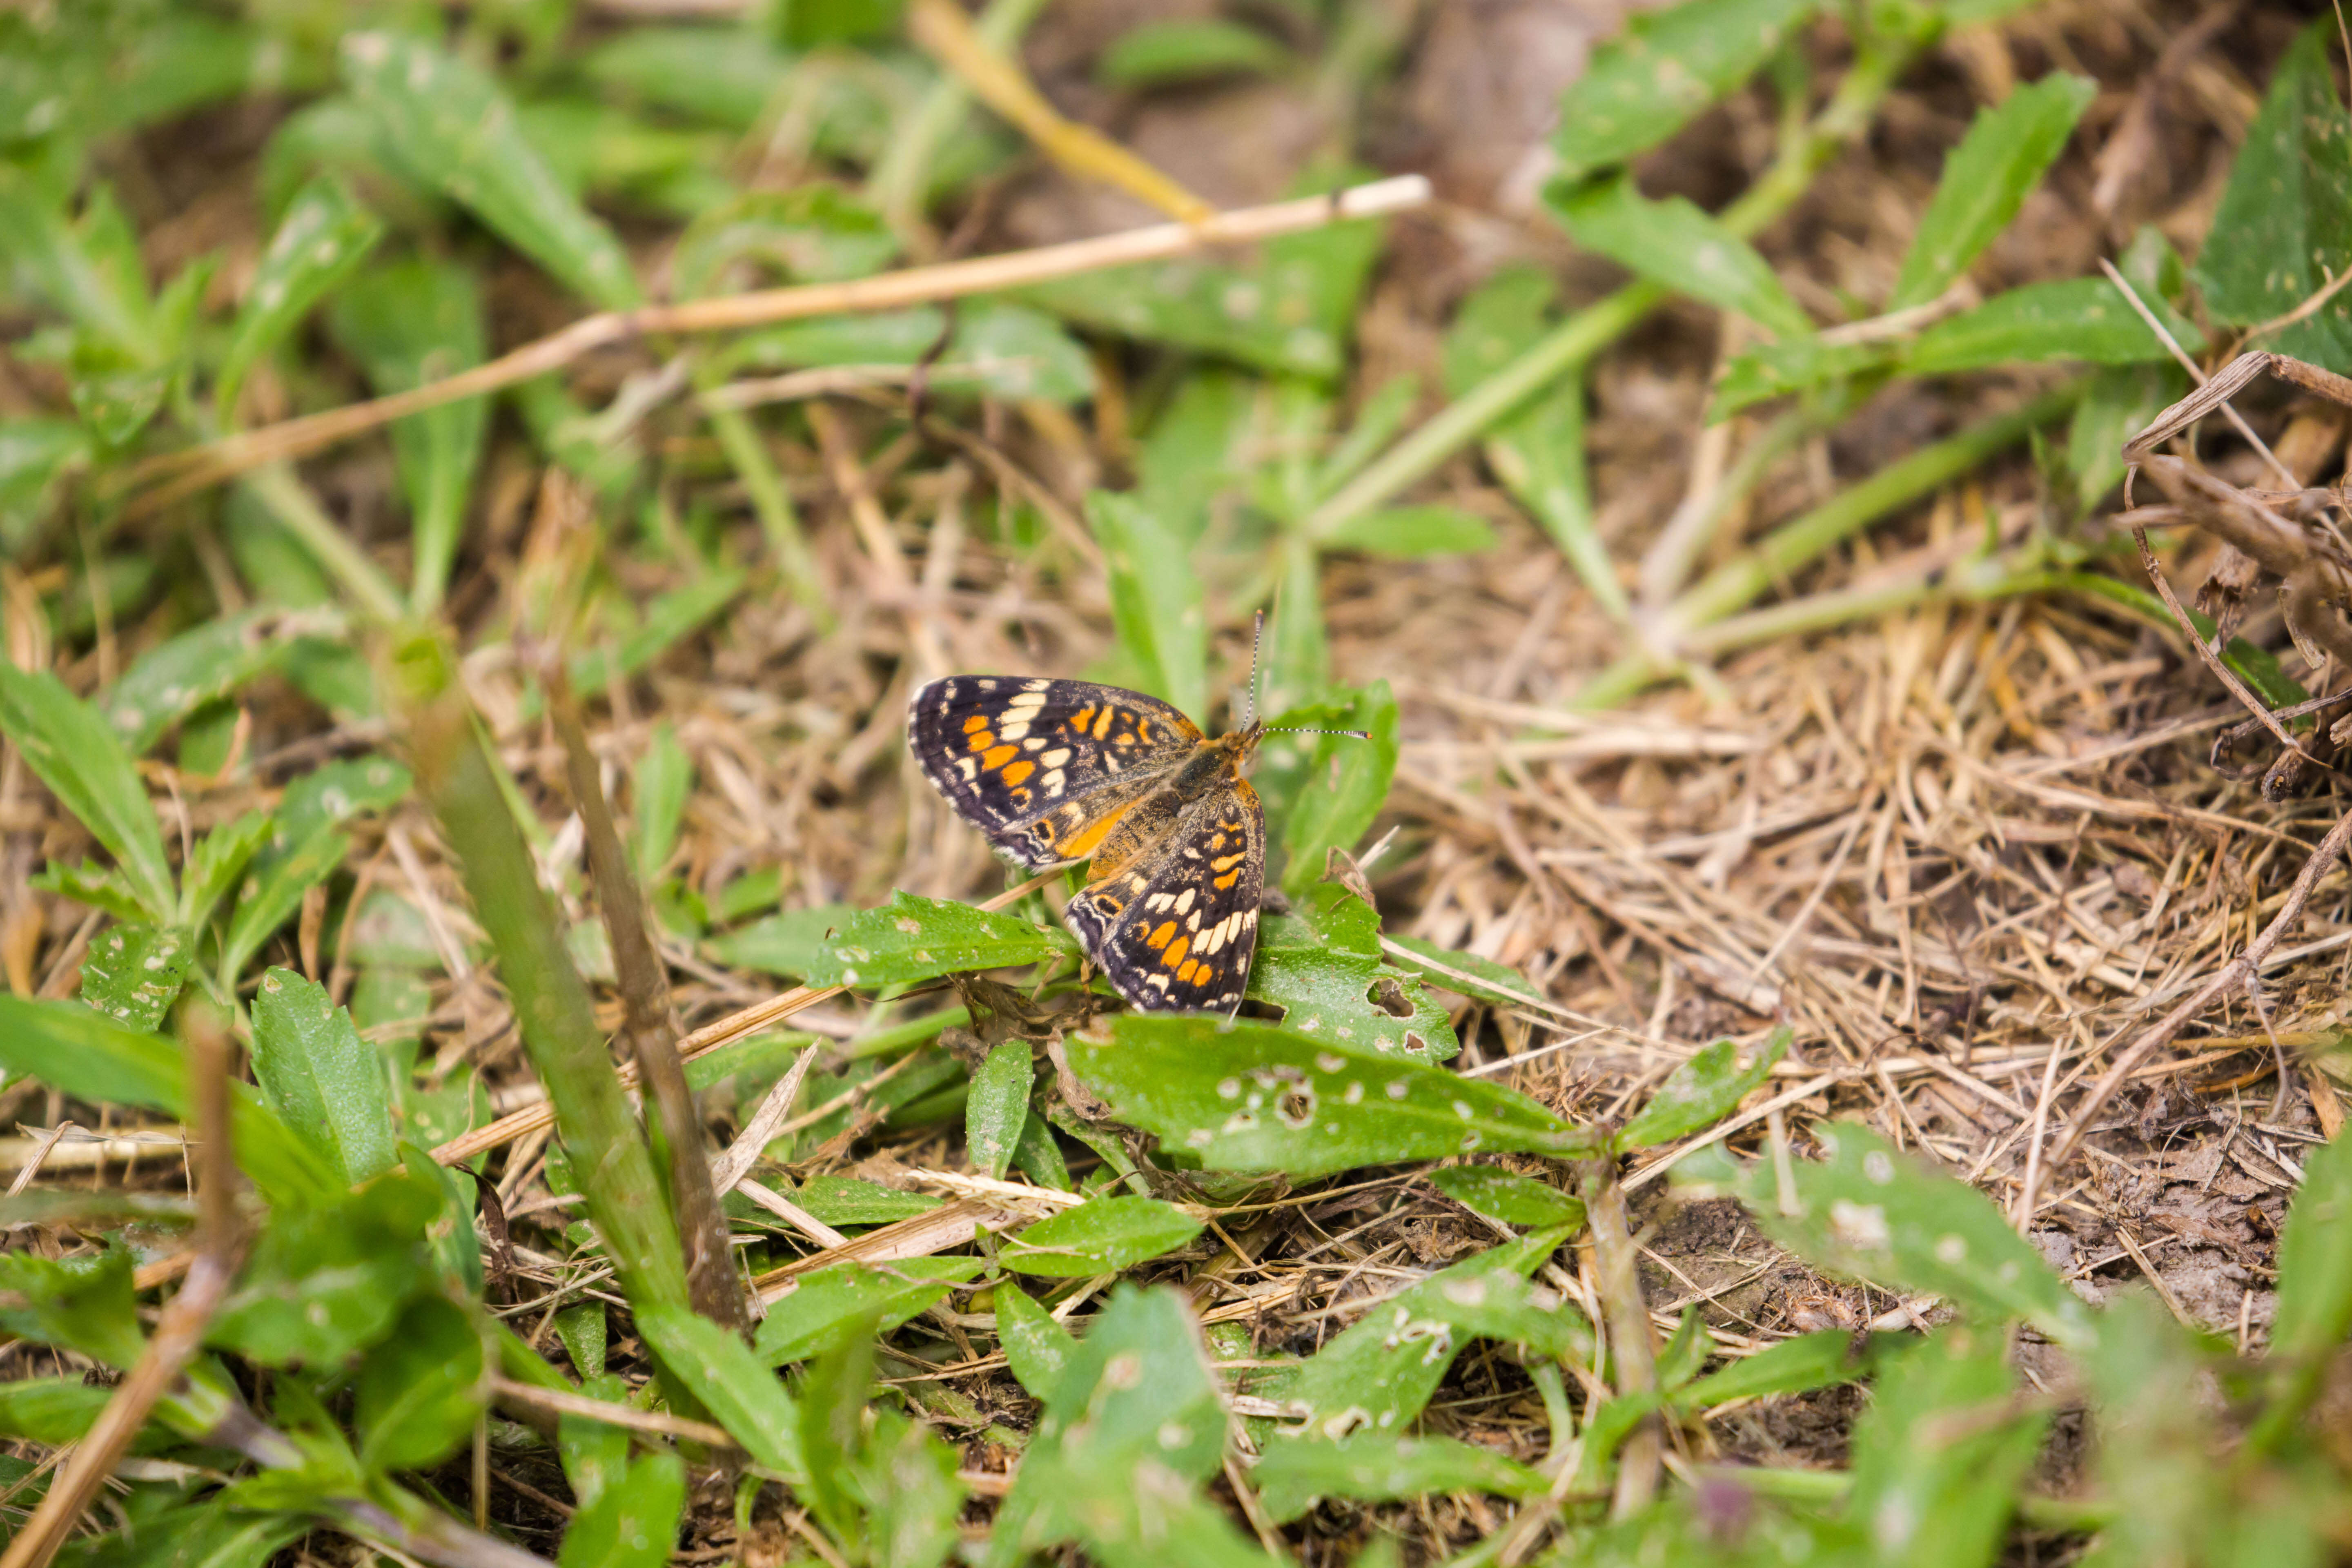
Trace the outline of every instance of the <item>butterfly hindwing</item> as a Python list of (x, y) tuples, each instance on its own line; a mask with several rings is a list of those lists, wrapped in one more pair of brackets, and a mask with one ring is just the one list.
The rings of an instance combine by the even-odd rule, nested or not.
[(1118, 992), (1136, 1006), (1151, 1010), (1233, 1012), (1240, 1001), (1250, 973), (1263, 889), (1263, 807), (1249, 784), (1234, 775), (1208, 795), (1166, 814), (1171, 820), (1151, 820), (1164, 796), (1141, 802), (1106, 840), (1096, 860), (1097, 878), (1071, 900), (1064, 918)]
[(909, 704), (909, 746), (933, 784), (959, 813), (986, 832), (998, 848), (1034, 868), (1089, 858), (1126, 810), (1202, 744), (1202, 734), (1180, 710), (1149, 695), (1088, 682), (1014, 677), (957, 675), (932, 681), (916, 692)]

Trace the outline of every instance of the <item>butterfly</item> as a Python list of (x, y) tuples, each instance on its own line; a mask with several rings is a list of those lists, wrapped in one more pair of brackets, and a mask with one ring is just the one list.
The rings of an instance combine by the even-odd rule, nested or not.
[(1090, 860), (1089, 879), (1067, 904), (1064, 921), (1121, 996), (1147, 1010), (1234, 1012), (1243, 997), (1254, 957), (1264, 883), (1265, 831), (1262, 801), (1243, 773), (1267, 730), (1253, 715), (1240, 729), (1212, 740), (1176, 707), (1142, 693), (1082, 680), (954, 674), (917, 690), (909, 705), (909, 749), (936, 789), (1001, 851), (1033, 870)]

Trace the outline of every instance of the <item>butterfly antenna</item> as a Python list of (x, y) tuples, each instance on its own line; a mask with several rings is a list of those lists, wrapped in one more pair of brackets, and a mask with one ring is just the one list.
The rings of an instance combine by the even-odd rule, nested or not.
[(1371, 738), (1369, 731), (1350, 729), (1290, 728), (1289, 727), (1262, 730), (1261, 734), (1296, 733), (1299, 734), (1347, 736), (1368, 741)]
[(1265, 611), (1261, 609), (1256, 612), (1253, 637), (1253, 653), (1247, 710), (1244, 725), (1244, 729), (1255, 722), (1258, 705), (1258, 689), (1262, 642)]

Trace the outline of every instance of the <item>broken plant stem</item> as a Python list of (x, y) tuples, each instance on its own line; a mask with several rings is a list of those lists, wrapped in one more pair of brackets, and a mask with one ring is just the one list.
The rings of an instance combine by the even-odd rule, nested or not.
[[(1578, 367), (1634, 326), (1671, 295), (1659, 284), (1637, 280), (1567, 318), (1540, 342), (1417, 428), (1313, 510), (1302, 524), (1308, 535), (1321, 539), (1425, 477), (1533, 395)], [(1749, 237), (1789, 210), (1834, 154), (1866, 128), (1896, 77), (1930, 40), (1923, 35), (1876, 40), (1864, 48), (1823, 110), (1752, 186), (1718, 216), (1723, 227), (1742, 237)]]
[[(1656, 1389), (1654, 1333), (1638, 1274), (1638, 1253), (1613, 1156), (1580, 1162), (1578, 1166), (1594, 1250), (1599, 1289), (1606, 1320), (1612, 1377), (1619, 1398), (1654, 1394)], [(1655, 1492), (1661, 1470), (1663, 1435), (1655, 1414), (1645, 1416), (1625, 1440), (1620, 1451), (1612, 1517), (1623, 1520), (1647, 1505)]]
[(644, 900), (611, 815), (576, 699), (559, 657), (545, 659), (541, 673), (551, 721), (565, 752), (568, 784), (582, 822), (585, 846), (624, 1005), (623, 1035), (652, 1099), (656, 1147), (667, 1155), (670, 1198), (679, 1233), (691, 1305), (701, 1316), (740, 1333), (751, 1323), (734, 1268), (728, 1231), (704, 1147), (704, 1128), (679, 1058), (677, 1027), (667, 973), (647, 931)]
[(2305, 752), (2302, 745), (2286, 731), (2269, 708), (2225, 664), (2189, 619), (2151, 548), (2145, 528), (2133, 528), (2130, 532), (2143, 567), (2189, 643), (2207, 668), (2287, 751), (2304, 756), (2316, 766), (2329, 766)]
[(481, 365), (401, 393), (253, 429), (148, 461), (133, 471), (129, 483), (150, 486), (126, 504), (122, 516), (131, 520), (240, 474), (324, 448), (415, 413), (496, 392), (564, 369), (592, 352), (644, 336), (732, 331), (814, 317), (888, 310), (1020, 288), (1075, 275), (1184, 255), (1417, 207), (1429, 201), (1430, 184), (1420, 175), (1406, 174), (1312, 197), (1214, 214), (1197, 223), (1160, 225), (1055, 246), (910, 268), (846, 281), (803, 285), (593, 315)]

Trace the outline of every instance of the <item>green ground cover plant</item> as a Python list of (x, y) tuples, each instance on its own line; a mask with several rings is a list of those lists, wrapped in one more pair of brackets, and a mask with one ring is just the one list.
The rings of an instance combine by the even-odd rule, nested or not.
[[(1563, 96), (1540, 211), (1547, 241), (1619, 269), (1591, 299), (1529, 264), (1480, 279), (1434, 338), (1435, 378), (1358, 376), (1390, 230), (1336, 207), (1271, 239), (977, 291), (708, 332), (630, 331), (474, 396), (430, 397), (572, 321), (919, 271), (1042, 154), (987, 110), (986, 78), (888, 5), (832, 0), (693, 24), (538, 1), (464, 8), (98, 0), (0, 13), (0, 231), (10, 377), (0, 414), (0, 823), (11, 858), (0, 1072), (47, 1139), (1, 1205), (2, 1567), (370, 1561), (614, 1568), (673, 1562), (1711, 1563), (2326, 1563), (2351, 1541), (2335, 1381), (2352, 1315), (2352, 1151), (2315, 1137), (2287, 1183), (2266, 1347), (2200, 1330), (2155, 1292), (2088, 1297), (1976, 1185), (1852, 1119), (1782, 1109), (1783, 1079), (1817, 1070), (1807, 1018), (1683, 1045), (1611, 1103), (1503, 1082), (1497, 1063), (1593, 1023), (1521, 966), (1409, 933), (1374, 875), (1417, 847), (1400, 685), (1343, 677), (1334, 573), (1454, 570), (1529, 525), (1617, 640), (1555, 720), (1565, 731), (1743, 648), (1911, 612), (2042, 597), (2179, 637), (2105, 511), (2125, 480), (2124, 447), (2226, 344), (2352, 373), (2352, 178), (2331, 19), (2299, 26), (2254, 106), (2194, 263), (2155, 225), (2118, 238), (2111, 268), (1982, 291), (1974, 279), (2095, 110), (2099, 83), (2052, 68), (1964, 119), (1879, 299), (1822, 299), (1767, 241), (1947, 42), (2025, 16), (2003, 0), (1689, 0), (1627, 21)], [(1239, 1019), (1122, 1013), (1057, 915), (1080, 877), (937, 876), (915, 826), (834, 885), (773, 858), (689, 877), (700, 800), (741, 790), (746, 758), (706, 742), (779, 678), (727, 639), (789, 616), (791, 657), (864, 692), (856, 723), (808, 714), (800, 808), (870, 793), (898, 758), (906, 691), (945, 668), (940, 606), (994, 591), (1087, 668), (1207, 719), (1239, 707), (1233, 655), (1262, 609), (1267, 722), (1363, 732), (1270, 738), (1259, 763), (1272, 893)], [(1732, 324), (1706, 405), (1748, 442), (1624, 563), (1589, 471), (1596, 365), (1628, 337), (1694, 310)], [(1352, 121), (1411, 38), (1385, 10), (1338, 3), (1147, 22), (1109, 39), (1089, 68), (1106, 93), (1304, 83)], [(1363, 1183), (1426, 1195), (1478, 1244), (1352, 1273), (1305, 1334), (1260, 1344), (1218, 1279), (1265, 1224)], [(1870, 1295), (1860, 1323), (1738, 1341), (1698, 1290), (1656, 1324), (1641, 1263), (1664, 1184), (1679, 1206), (1724, 1202), (1798, 1265)], [(1752, 533), (1743, 520), (1782, 459), (1830, 440), (1891, 393), (1998, 378), (1939, 432)], [(153, 139), (247, 112), (268, 124), (230, 192), (251, 231), (215, 247), (131, 216)], [(1863, 585), (1811, 576), (1997, 462), (2025, 458), (2034, 503)], [(1843, 1463), (1727, 1463), (1708, 1421), (1858, 1385)], [(1737, 102), (1770, 151), (1721, 201), (1644, 194), (1646, 161)], [(184, 1166), (33, 1181), (66, 1124), (166, 1130)], [(2265, 704), (2286, 709), (2319, 687), (2222, 607), (2182, 616)], [(1473, 1366), (1535, 1413), (1517, 1437), (1454, 1422), (1444, 1395)], [(278, 451), (288, 422), (420, 391), (415, 409)], [(1041, 471), (1130, 395), (1134, 418), (1076, 482)], [(1048, 8), (993, 0), (971, 27), (1002, 64)], [(1343, 137), (1291, 192), (1315, 197), (1373, 179)], [(955, 576), (967, 538), (1018, 565), (986, 589)], [(1475, 464), (1507, 504), (1429, 482)]]

